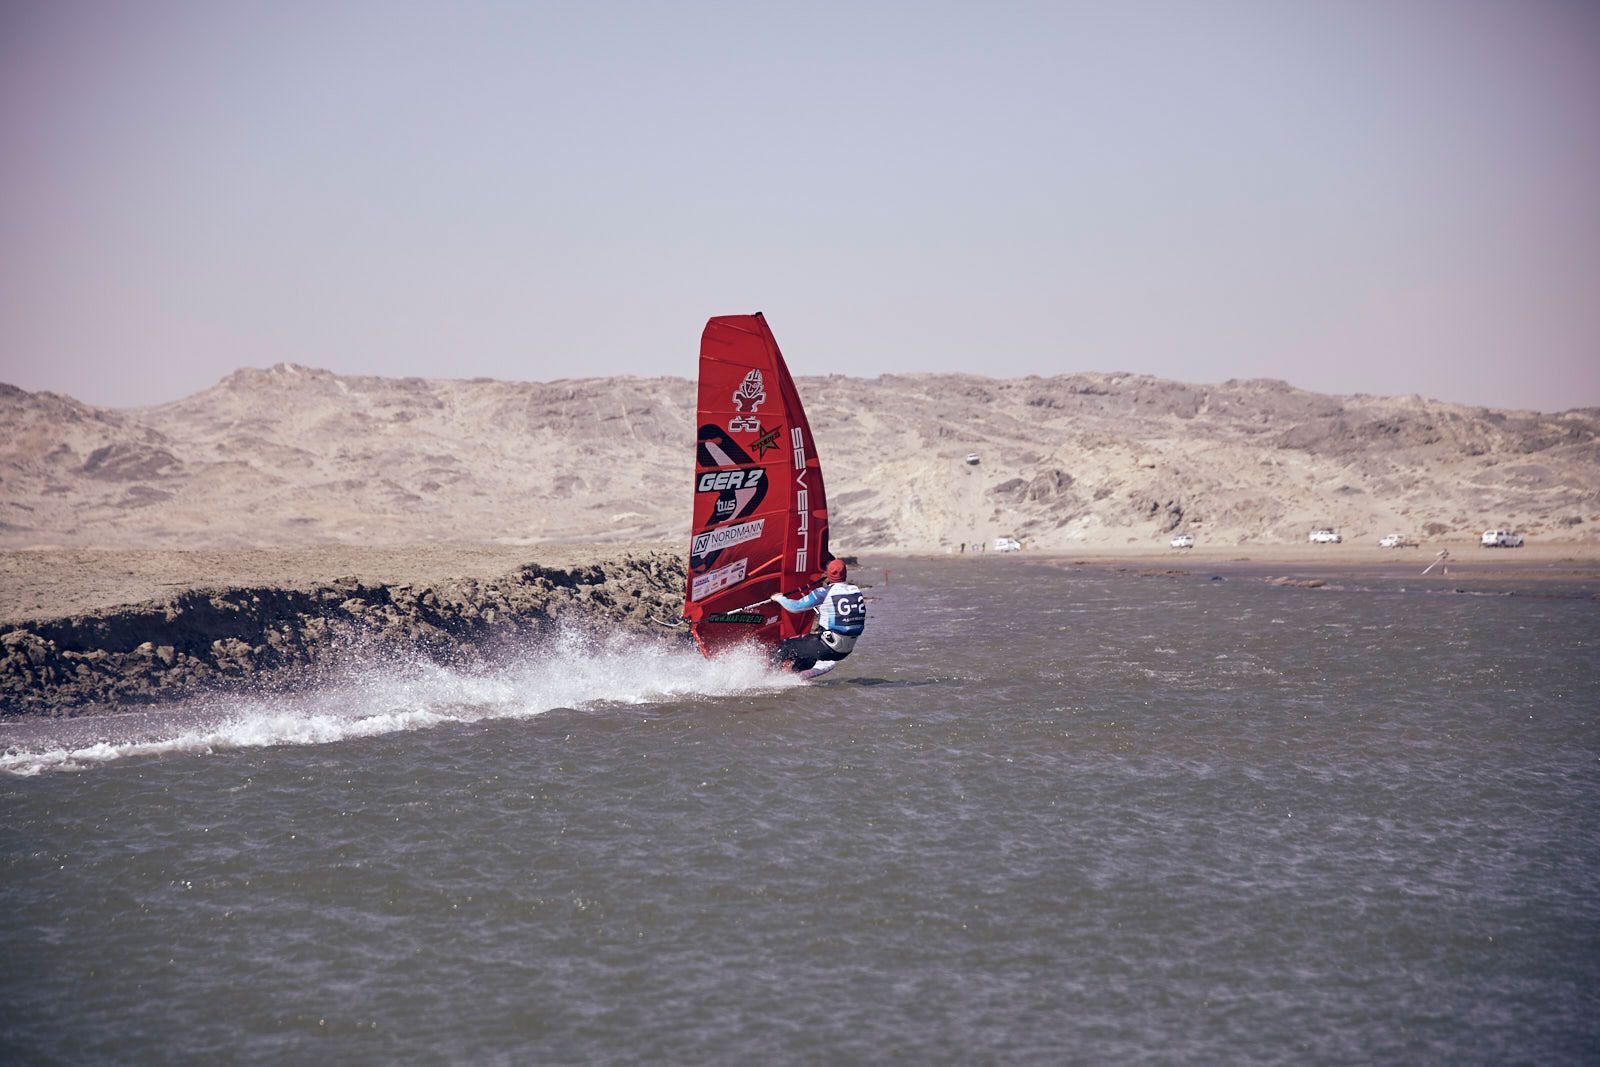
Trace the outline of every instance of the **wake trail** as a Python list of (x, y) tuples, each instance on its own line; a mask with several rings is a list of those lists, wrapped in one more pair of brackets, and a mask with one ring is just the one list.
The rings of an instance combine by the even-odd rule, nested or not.
[(48, 771), (83, 770), (135, 757), (295, 745), (315, 745), (429, 728), (443, 724), (535, 716), (556, 708), (582, 708), (610, 704), (636, 705), (733, 696), (803, 685), (795, 675), (772, 668), (757, 650), (731, 649), (709, 660), (693, 650), (627, 635), (600, 636), (568, 629), (527, 651), (518, 660), (482, 671), (465, 671), (424, 661), (381, 664), (346, 674), (342, 679), (301, 691), (269, 696), (222, 697), (183, 706), (108, 717), (14, 724), (1, 733), (0, 772), (27, 778)]

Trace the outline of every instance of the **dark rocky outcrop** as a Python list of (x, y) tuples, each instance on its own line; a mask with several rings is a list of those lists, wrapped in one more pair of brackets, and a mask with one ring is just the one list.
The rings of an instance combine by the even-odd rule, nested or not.
[(664, 631), (677, 627), (681, 607), (683, 560), (664, 551), (567, 569), (545, 568), (533, 562), (495, 580), (466, 579), (426, 586), (369, 584), (353, 577), (309, 588), (258, 587), (184, 591), (168, 599), (60, 618), (28, 620), (0, 632), (0, 716), (82, 714), (104, 706), (170, 700), (218, 689), (291, 685), (306, 672), (395, 648), (447, 662), (486, 662), (510, 644), (543, 632), (564, 617), (606, 627)]

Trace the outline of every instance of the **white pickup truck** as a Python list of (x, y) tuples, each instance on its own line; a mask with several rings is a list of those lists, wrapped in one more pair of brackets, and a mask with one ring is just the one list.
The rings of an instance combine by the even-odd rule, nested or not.
[(1319, 529), (1311, 532), (1308, 537), (1309, 543), (1326, 544), (1333, 544), (1342, 543), (1342, 536), (1331, 529)]
[(1483, 533), (1481, 543), (1483, 547), (1497, 547), (1514, 548), (1523, 547), (1524, 540), (1521, 534), (1507, 530), (1488, 530)]

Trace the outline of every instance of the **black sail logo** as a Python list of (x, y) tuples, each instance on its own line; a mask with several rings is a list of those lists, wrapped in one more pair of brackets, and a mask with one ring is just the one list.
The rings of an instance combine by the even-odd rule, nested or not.
[[(707, 423), (701, 426), (698, 433), (697, 454), (696, 493), (717, 493), (717, 499), (700, 530), (709, 531), (725, 523), (735, 523), (755, 512), (766, 496), (768, 483), (765, 472), (721, 426)], [(717, 539), (696, 537), (691, 553), (690, 567), (696, 570), (714, 565), (725, 546), (709, 548)]]

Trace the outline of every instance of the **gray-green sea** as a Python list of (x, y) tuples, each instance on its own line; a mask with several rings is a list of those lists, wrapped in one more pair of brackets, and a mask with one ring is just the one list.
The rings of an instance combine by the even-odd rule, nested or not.
[(869, 632), (845, 666), (811, 686), (772, 675), (752, 656), (712, 664), (667, 641), (567, 633), (483, 673), (388, 661), (314, 691), (0, 730), (0, 1058), (8, 1062), (533, 1063), (1600, 1063), (1600, 602), (1577, 595), (1460, 595), (1441, 585), (1282, 589), (1240, 574), (1145, 577), (1013, 559), (890, 562), (891, 584), (873, 581)]

